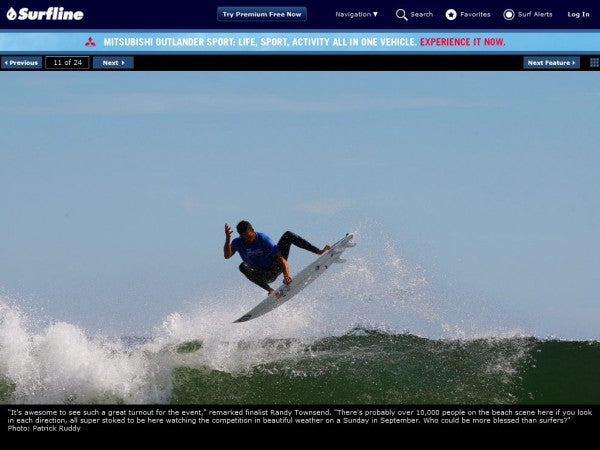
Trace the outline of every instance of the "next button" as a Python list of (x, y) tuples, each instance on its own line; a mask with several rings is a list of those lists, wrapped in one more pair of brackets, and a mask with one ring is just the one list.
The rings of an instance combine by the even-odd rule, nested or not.
[(93, 69), (98, 70), (98, 69), (102, 70), (103, 69), (107, 70), (114, 69), (119, 70), (130, 69), (134, 69), (134, 60), (132, 56), (93, 56)]

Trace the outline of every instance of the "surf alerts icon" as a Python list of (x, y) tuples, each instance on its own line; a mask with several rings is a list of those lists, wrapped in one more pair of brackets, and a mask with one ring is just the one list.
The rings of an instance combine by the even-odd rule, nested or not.
[(83, 11), (75, 11), (67, 10), (63, 7), (57, 7), (53, 6), (45, 10), (41, 11), (29, 10), (29, 8), (22, 8), (17, 12), (12, 6), (8, 11), (6, 15), (7, 19), (11, 21), (17, 20), (22, 21), (39, 21), (43, 20), (50, 21), (78, 21), (83, 19), (84, 15)]

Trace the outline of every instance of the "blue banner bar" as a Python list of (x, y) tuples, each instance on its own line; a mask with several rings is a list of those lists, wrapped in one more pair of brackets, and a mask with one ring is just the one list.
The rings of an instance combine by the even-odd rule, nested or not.
[(600, 32), (541, 32), (537, 33), (517, 32), (472, 31), (456, 32), (309, 32), (251, 32), (210, 32), (188, 33), (166, 32), (115, 32), (99, 31), (87, 33), (63, 32), (0, 32), (0, 53), (120, 54), (127, 53), (260, 53), (403, 53), (407, 54), (424, 53), (568, 53), (600, 53)]

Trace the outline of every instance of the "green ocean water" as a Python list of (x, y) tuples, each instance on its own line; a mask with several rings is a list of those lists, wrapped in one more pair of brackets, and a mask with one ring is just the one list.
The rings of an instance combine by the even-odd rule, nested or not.
[[(173, 370), (174, 385), (170, 402), (175, 403), (195, 403), (324, 404), (589, 404), (600, 403), (600, 343), (546, 340), (531, 338), (498, 338), (463, 341), (431, 340), (409, 335), (392, 335), (376, 332), (362, 332), (323, 339), (305, 348), (293, 357), (254, 367), (244, 373), (231, 373), (200, 367), (178, 367)], [(198, 343), (182, 351), (203, 352)], [(291, 342), (280, 341), (278, 345), (285, 347)]]
[[(600, 404), (600, 341), (563, 341), (521, 337), (466, 340), (432, 340), (408, 334), (391, 334), (360, 329), (342, 336), (328, 337), (306, 343), (292, 339), (272, 339), (259, 342), (237, 342), (225, 347), (229, 357), (245, 359), (247, 353), (268, 355), (263, 362), (244, 364), (234, 369), (215, 369), (214, 354), (200, 340), (167, 347), (154, 354), (135, 346), (125, 355), (120, 355), (122, 365), (143, 355), (149, 362), (161, 360), (162, 376), (134, 372), (127, 378), (119, 378), (119, 385), (112, 386), (103, 375), (101, 380), (70, 377), (67, 381), (47, 374), (44, 380), (36, 378), (32, 386), (23, 385), (23, 380), (11, 380), (0, 366), (0, 402), (5, 403), (160, 403), (185, 404)], [(128, 398), (121, 393), (134, 390), (137, 376), (143, 380), (144, 395)], [(164, 392), (159, 397), (147, 393), (155, 391)], [(132, 387), (123, 387), (124, 383), (131, 383)]]

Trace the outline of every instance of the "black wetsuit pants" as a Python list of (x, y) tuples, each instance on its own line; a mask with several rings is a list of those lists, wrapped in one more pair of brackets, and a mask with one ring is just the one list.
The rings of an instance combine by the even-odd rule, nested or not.
[[(276, 260), (270, 267), (262, 267), (249, 264), (245, 262), (239, 265), (239, 270), (251, 281), (266, 290), (270, 289), (269, 283), (273, 282), (283, 271), (282, 267)], [(282, 236), (277, 244), (280, 254), (287, 260), (290, 252), (290, 248), (292, 244), (298, 247), (312, 252), (318, 254), (320, 250), (301, 237), (290, 231), (286, 231)]]

